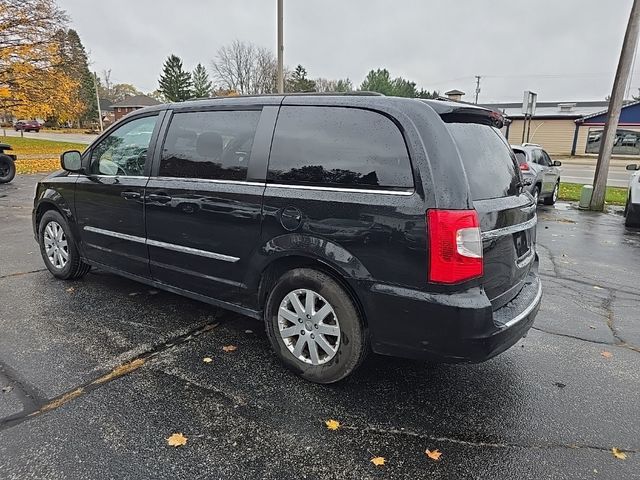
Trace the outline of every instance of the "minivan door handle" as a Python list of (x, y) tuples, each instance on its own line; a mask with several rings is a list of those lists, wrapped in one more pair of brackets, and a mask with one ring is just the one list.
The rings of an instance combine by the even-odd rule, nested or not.
[(162, 203), (167, 203), (171, 201), (172, 197), (165, 194), (149, 194), (147, 197), (148, 200), (157, 202)]
[(137, 199), (141, 198), (141, 194), (139, 192), (129, 191), (124, 191), (122, 192), (121, 193), (121, 197), (125, 199)]

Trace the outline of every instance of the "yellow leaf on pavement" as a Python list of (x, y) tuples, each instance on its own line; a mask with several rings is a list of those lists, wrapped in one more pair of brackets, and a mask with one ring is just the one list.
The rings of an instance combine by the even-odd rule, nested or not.
[(612, 357), (612, 353), (607, 351), (603, 351), (599, 354), (605, 358), (609, 358)]
[(184, 446), (187, 442), (187, 437), (186, 437), (181, 433), (173, 433), (171, 436), (166, 439), (169, 446), (177, 447)]
[(204, 357), (203, 360), (204, 363), (210, 363), (214, 360), (210, 357)]
[(614, 447), (611, 451), (615, 458), (619, 459), (624, 460), (628, 457), (627, 456), (624, 452), (619, 449)]
[(237, 350), (237, 346), (233, 345), (226, 345), (228, 346), (223, 346), (223, 351), (229, 353), (227, 352), (232, 352), (236, 350)]
[(72, 293), (76, 290), (75, 289), (74, 287), (70, 287), (66, 289), (66, 292), (71, 293)]
[(341, 425), (339, 421), (332, 419), (330, 419), (325, 422), (327, 429), (332, 430), (337, 430)]
[(435, 461), (439, 461), (440, 458), (442, 454), (438, 449), (430, 450), (428, 448), (425, 452), (426, 456)]
[(375, 466), (381, 466), (385, 465), (385, 461), (386, 461), (384, 457), (375, 457), (370, 460)]

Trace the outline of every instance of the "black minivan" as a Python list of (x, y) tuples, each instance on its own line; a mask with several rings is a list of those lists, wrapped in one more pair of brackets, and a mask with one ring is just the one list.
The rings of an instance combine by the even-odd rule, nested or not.
[(133, 112), (106, 131), (82, 153), (70, 150), (61, 156), (63, 170), (39, 182), (34, 202), (33, 226), (46, 267), (59, 279), (75, 279), (87, 273), (91, 266), (263, 320), (273, 348), (284, 364), (306, 379), (321, 383), (336, 382), (351, 373), (371, 350), (380, 354), (450, 362), (481, 362), (504, 351), (524, 336), (534, 321), (542, 296), (535, 245), (536, 205), (524, 187), (513, 152), (499, 131), (503, 121), (499, 114), (467, 104), (369, 95), (315, 95), (218, 98), (156, 106)]

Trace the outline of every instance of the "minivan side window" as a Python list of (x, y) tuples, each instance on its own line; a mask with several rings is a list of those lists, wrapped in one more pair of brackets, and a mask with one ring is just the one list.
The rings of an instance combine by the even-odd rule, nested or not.
[(247, 110), (245, 111), (219, 111), (185, 112), (174, 113), (164, 142), (158, 176), (169, 177), (209, 179), (218, 180), (245, 180), (253, 142), (261, 111)]
[(452, 122), (446, 124), (456, 143), (463, 163), (470, 189), (472, 200), (481, 200), (511, 196), (519, 195), (520, 175), (518, 171), (514, 153), (498, 129), (490, 126), (474, 123), (463, 123)]
[(92, 151), (89, 168), (89, 173), (95, 175), (143, 176), (148, 149), (158, 116), (154, 115), (132, 120), (117, 128), (95, 146)]
[(274, 135), (267, 178), (269, 182), (280, 183), (346, 187), (414, 188), (413, 176), (409, 157), (404, 139), (397, 125), (384, 115), (367, 110), (353, 108), (300, 106), (285, 106), (280, 109)]

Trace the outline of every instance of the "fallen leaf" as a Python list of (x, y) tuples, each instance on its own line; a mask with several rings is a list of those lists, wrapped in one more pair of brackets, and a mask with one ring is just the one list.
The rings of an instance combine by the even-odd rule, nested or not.
[(605, 358), (609, 358), (612, 357), (612, 353), (607, 351), (602, 351), (600, 354), (601, 356)]
[(425, 452), (426, 456), (435, 461), (439, 461), (442, 454), (438, 449), (431, 450), (427, 449)]
[(71, 293), (72, 293), (76, 290), (75, 289), (74, 287), (70, 287), (66, 289), (66, 292)]
[(227, 352), (232, 352), (236, 350), (237, 350), (237, 346), (233, 345), (222, 346), (223, 351), (229, 353)]
[(245, 333), (248, 334), (253, 334), (253, 331), (251, 330), (245, 330)]
[(339, 421), (332, 419), (328, 419), (330, 420), (325, 421), (325, 426), (326, 424), (327, 429), (331, 430), (335, 430), (339, 429), (341, 425)]
[(9, 386), (2, 387), (2, 392), (4, 393), (8, 393), (12, 391), (13, 389), (13, 387), (9, 385)]
[(603, 289), (602, 288), (602, 287), (595, 285), (594, 284), (593, 288), (599, 290)]
[(559, 388), (563, 388), (566, 387), (566, 384), (560, 382), (556, 382), (553, 384)]
[(384, 457), (375, 457), (370, 460), (375, 466), (381, 466), (385, 465), (385, 461), (386, 461)]
[(596, 326), (590, 325), (589, 324), (589, 328), (592, 329), (596, 329)]
[(175, 433), (166, 439), (168, 445), (170, 446), (177, 447), (184, 446), (187, 442), (187, 437), (186, 437), (181, 433)]
[(625, 453), (619, 449), (614, 447), (611, 451), (615, 458), (623, 460), (625, 460), (627, 457), (626, 453)]
[(210, 363), (214, 360), (210, 357), (204, 357), (203, 360), (204, 363)]

